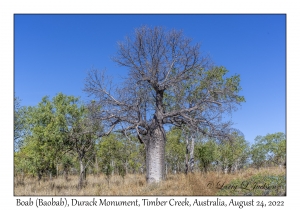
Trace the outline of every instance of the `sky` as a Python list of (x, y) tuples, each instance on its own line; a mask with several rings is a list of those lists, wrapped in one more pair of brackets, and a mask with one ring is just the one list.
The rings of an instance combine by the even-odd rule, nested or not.
[(110, 58), (117, 52), (117, 42), (124, 40), (125, 36), (132, 35), (135, 28), (145, 25), (152, 26), (160, 26), (170, 29), (182, 30), (185, 36), (192, 38), (194, 43), (201, 43), (201, 53), (210, 55), (215, 64), (225, 66), (229, 71), (229, 75), (240, 74), (242, 91), (239, 93), (247, 99), (232, 115), (233, 127), (242, 131), (247, 141), (253, 143), (255, 136), (278, 132), (286, 132), (286, 15), (166, 15), (20, 15), (14, 14), (14, 88), (15, 96), (20, 97), (22, 106), (35, 106), (41, 101), (42, 97), (47, 95), (52, 98), (59, 92), (80, 97), (85, 101), (89, 99), (83, 90), (85, 78), (88, 70), (95, 68), (100, 70), (106, 69), (107, 73), (117, 78), (126, 75), (126, 70), (117, 66)]

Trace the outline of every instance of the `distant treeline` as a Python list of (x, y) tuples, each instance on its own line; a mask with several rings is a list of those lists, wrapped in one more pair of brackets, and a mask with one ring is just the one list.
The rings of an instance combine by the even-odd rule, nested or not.
[[(101, 108), (99, 107), (88, 108), (75, 97), (65, 95), (60, 93), (51, 100), (46, 96), (36, 107), (25, 107), (20, 105), (20, 100), (15, 97), (14, 162), (14, 168), (15, 176), (36, 176), (39, 180), (44, 176), (54, 177), (63, 176), (68, 180), (68, 174), (79, 174), (79, 186), (83, 185), (87, 174), (97, 174), (102, 173), (109, 177), (114, 174), (118, 174), (124, 177), (128, 173), (146, 173), (146, 146), (134, 134), (113, 132), (106, 136), (100, 135), (104, 125), (94, 116), (92, 110)], [(233, 173), (239, 170), (251, 167), (284, 166), (286, 157), (286, 139), (285, 134), (280, 132), (256, 137), (254, 145), (250, 145), (245, 139), (241, 131), (235, 130), (231, 132), (228, 138), (222, 139), (210, 138), (200, 133), (192, 133), (187, 127), (183, 128), (172, 127), (166, 133), (165, 162), (165, 174), (172, 173), (187, 173), (195, 171), (219, 171), (225, 173)]]

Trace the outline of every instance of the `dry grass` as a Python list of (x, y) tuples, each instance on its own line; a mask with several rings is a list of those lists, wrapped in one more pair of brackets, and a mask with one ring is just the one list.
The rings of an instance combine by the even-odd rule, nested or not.
[(126, 195), (207, 195), (215, 195), (219, 190), (223, 183), (226, 184), (235, 179), (248, 178), (256, 174), (281, 175), (285, 174), (285, 170), (277, 168), (271, 168), (258, 170), (250, 169), (245, 171), (241, 171), (235, 174), (220, 174), (216, 172), (208, 172), (207, 174), (197, 173), (187, 175), (183, 174), (169, 174), (166, 179), (162, 183), (148, 185), (146, 182), (145, 175), (133, 174), (129, 174), (125, 176), (124, 180), (119, 176), (116, 175), (111, 177), (109, 183), (107, 181), (104, 175), (96, 176), (91, 175), (87, 177), (86, 185), (82, 190), (77, 190), (78, 176), (70, 176), (67, 182), (63, 177), (55, 178), (52, 181), (48, 180), (43, 180), (39, 183), (36, 178), (25, 178), (23, 182), (17, 177), (15, 177), (14, 192), (16, 196), (25, 196), (44, 195), (53, 196), (57, 195), (62, 196), (72, 195), (77, 196), (89, 195), (90, 196), (109, 195), (113, 196)]

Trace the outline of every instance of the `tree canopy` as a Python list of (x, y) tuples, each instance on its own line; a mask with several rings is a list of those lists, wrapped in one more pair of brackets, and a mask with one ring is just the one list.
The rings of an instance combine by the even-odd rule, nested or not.
[(120, 87), (112, 87), (111, 83), (104, 73), (96, 70), (90, 71), (86, 79), (85, 91), (94, 96), (101, 109), (97, 114), (97, 118), (102, 120), (106, 124), (104, 128), (108, 134), (115, 128), (124, 133), (136, 133), (141, 142), (145, 143), (147, 150), (147, 178), (149, 182), (160, 181), (164, 176), (165, 131), (163, 125), (170, 124), (179, 127), (185, 125), (196, 131), (212, 136), (222, 136), (226, 135), (224, 131), (230, 127), (231, 123), (222, 121), (222, 113), (229, 113), (239, 104), (245, 101), (243, 96), (239, 96), (240, 86), (240, 79), (238, 75), (226, 77), (227, 70), (221, 66), (214, 66), (207, 57), (201, 54), (199, 44), (193, 44), (192, 40), (185, 37), (181, 31), (172, 30), (168, 31), (161, 27), (151, 28), (144, 26), (136, 29), (133, 37), (126, 37), (124, 42), (118, 42), (118, 50), (116, 56), (112, 58), (119, 66), (128, 68), (128, 76)]

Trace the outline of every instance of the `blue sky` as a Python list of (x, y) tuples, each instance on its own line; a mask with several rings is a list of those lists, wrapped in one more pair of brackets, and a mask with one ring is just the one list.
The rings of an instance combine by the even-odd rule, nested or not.
[(197, 42), (201, 43), (202, 52), (211, 56), (216, 65), (224, 65), (229, 71), (229, 75), (239, 74), (241, 78), (241, 95), (245, 96), (246, 101), (232, 116), (234, 127), (239, 129), (245, 134), (246, 140), (253, 143), (255, 136), (278, 132), (285, 132), (286, 126), (286, 15), (281, 15), (14, 15), (14, 92), (22, 100), (21, 104), (27, 106), (37, 105), (46, 94), (52, 97), (61, 92), (68, 95), (80, 96), (84, 100), (88, 99), (86, 94), (82, 91), (87, 71), (93, 68), (102, 69), (106, 68), (108, 73), (116, 77), (126, 75), (126, 71), (120, 68), (109, 58), (116, 53), (117, 41), (122, 41), (125, 36), (132, 34), (134, 29), (142, 25), (155, 26), (161, 26), (171, 29), (183, 30), (184, 34)]

